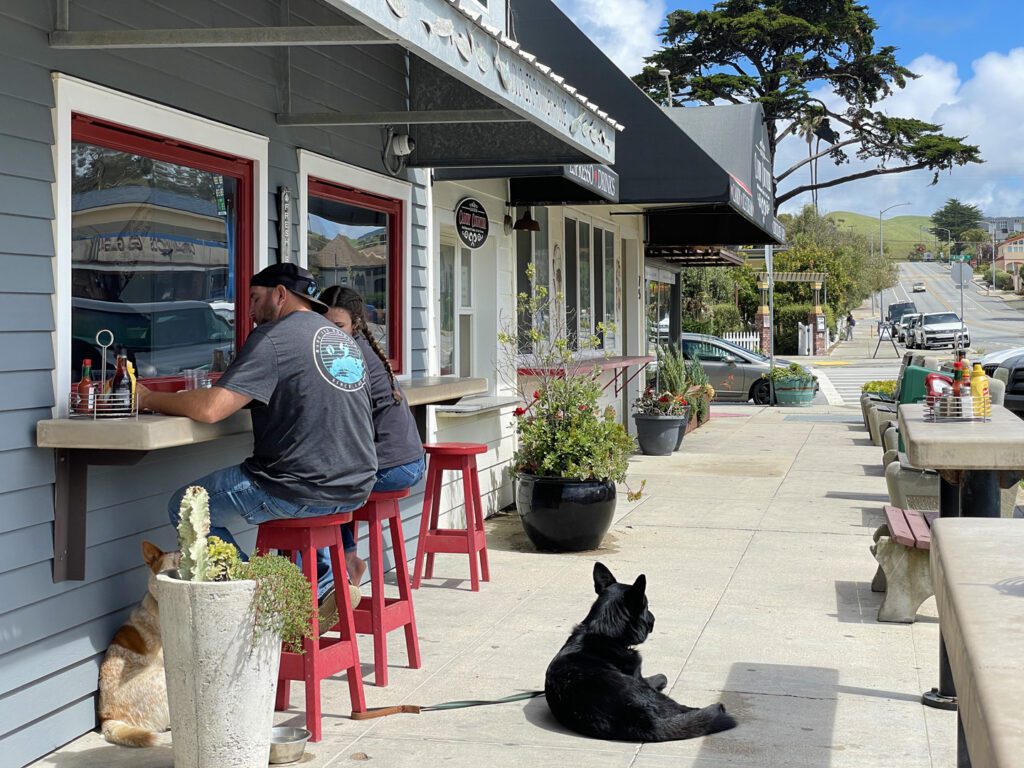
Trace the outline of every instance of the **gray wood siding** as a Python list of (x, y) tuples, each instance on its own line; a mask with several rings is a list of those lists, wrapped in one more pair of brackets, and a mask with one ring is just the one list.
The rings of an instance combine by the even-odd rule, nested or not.
[[(278, 259), (276, 188), (287, 185), (298, 195), (296, 149), (303, 148), (381, 173), (379, 128), (323, 129), (277, 127), (273, 115), (282, 109), (281, 48), (90, 51), (52, 51), (46, 42), (53, 23), (54, 3), (35, 0), (8, 0), (0, 5), (0, 180), (0, 380), (0, 752), (2, 765), (23, 766), (94, 727), (97, 671), (110, 638), (145, 591), (147, 572), (141, 563), (140, 542), (147, 538), (168, 549), (175, 538), (166, 518), (166, 502), (171, 491), (216, 468), (243, 459), (251, 447), (250, 437), (234, 437), (211, 444), (153, 452), (134, 468), (92, 467), (89, 471), (86, 580), (80, 582), (52, 583), (53, 452), (34, 448), (35, 422), (48, 417), (53, 403), (53, 260), (52, 71), (58, 71), (270, 137), (270, 259)], [(292, 107), (295, 111), (404, 109), (407, 61), (397, 46), (292, 48)], [(77, 29), (278, 25), (277, 0), (76, 0), (71, 5), (71, 27)], [(426, 366), (427, 209), (422, 172), (415, 179), (410, 256), (412, 373), (422, 376)], [(293, 24), (339, 24), (347, 19), (315, 0), (291, 0)], [(236, 531), (244, 546), (253, 546), (254, 529)]]

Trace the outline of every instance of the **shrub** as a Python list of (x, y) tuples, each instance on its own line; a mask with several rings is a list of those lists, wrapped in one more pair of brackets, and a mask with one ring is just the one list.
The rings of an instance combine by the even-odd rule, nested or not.
[(731, 332), (740, 332), (746, 330), (739, 310), (733, 303), (722, 303), (712, 305), (712, 310), (714, 322), (714, 335), (720, 335)]
[(897, 380), (876, 380), (867, 382), (862, 385), (862, 393), (877, 393), (889, 396), (894, 398), (898, 382)]
[(807, 384), (813, 383), (817, 378), (805, 368), (797, 363), (791, 363), (787, 366), (783, 367), (781, 366), (772, 368), (769, 372), (761, 374), (761, 378), (765, 379), (769, 379), (775, 382), (795, 380)]
[(995, 279), (995, 288), (1002, 290), (1013, 290), (1013, 276), (1008, 272), (997, 269)]
[(812, 307), (810, 304), (790, 304), (775, 308), (775, 353), (780, 354), (795, 354), (798, 350), (798, 323), (806, 323)]

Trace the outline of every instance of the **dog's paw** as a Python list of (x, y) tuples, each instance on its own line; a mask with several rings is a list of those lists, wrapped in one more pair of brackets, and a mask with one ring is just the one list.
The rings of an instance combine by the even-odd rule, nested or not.
[(658, 674), (645, 678), (645, 680), (651, 687), (657, 691), (662, 691), (667, 687), (668, 681), (667, 677), (663, 674)]

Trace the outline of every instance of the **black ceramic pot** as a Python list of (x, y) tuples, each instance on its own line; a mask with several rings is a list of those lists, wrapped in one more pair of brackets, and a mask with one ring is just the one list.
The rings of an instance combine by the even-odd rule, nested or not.
[(599, 547), (613, 520), (616, 501), (616, 489), (613, 481), (583, 481), (519, 474), (516, 483), (516, 505), (524, 531), (537, 549), (556, 552), (592, 550)]

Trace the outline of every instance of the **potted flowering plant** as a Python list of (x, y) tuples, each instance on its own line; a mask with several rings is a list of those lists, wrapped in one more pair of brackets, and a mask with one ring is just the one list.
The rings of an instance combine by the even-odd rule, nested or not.
[[(532, 296), (520, 294), (516, 327), (498, 334), (504, 353), (502, 376), (518, 390), (525, 404), (514, 411), (518, 444), (511, 467), (516, 477), (516, 506), (526, 534), (538, 549), (552, 551), (580, 551), (598, 548), (612, 522), (616, 501), (616, 483), (625, 483), (629, 457), (636, 445), (617, 418), (613, 407), (600, 407), (600, 369), (596, 366), (598, 337), (578, 341), (574, 350), (564, 322), (558, 321), (560, 301), (551, 301), (545, 288), (537, 287)], [(643, 485), (637, 492), (627, 489), (629, 499), (639, 498)]]
[(638, 443), (643, 453), (649, 455), (667, 455), (680, 448), (690, 410), (686, 393), (692, 389), (688, 386), (686, 365), (678, 348), (660, 344), (657, 349), (657, 364), (647, 386), (633, 404)]
[(634, 402), (634, 419), (637, 430), (637, 439), (642, 453), (649, 455), (668, 455), (678, 448), (684, 435), (690, 408), (689, 404), (683, 395), (670, 392), (657, 392), (651, 387), (647, 387)]
[(787, 366), (773, 368), (770, 373), (762, 374), (762, 378), (770, 380), (774, 388), (776, 403), (782, 406), (800, 406), (811, 405), (816, 389), (817, 378), (798, 363), (791, 363)]

